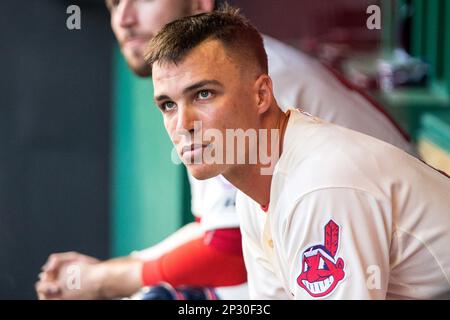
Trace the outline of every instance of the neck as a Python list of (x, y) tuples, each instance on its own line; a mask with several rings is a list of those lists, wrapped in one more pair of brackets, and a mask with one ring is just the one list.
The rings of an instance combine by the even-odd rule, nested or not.
[[(268, 135), (267, 146), (262, 146), (264, 150), (260, 151), (261, 144), (258, 138), (258, 160), (256, 164), (246, 164), (234, 166), (230, 171), (223, 174), (224, 177), (237, 188), (243, 192), (248, 196), (261, 205), (267, 205), (270, 201), (270, 193), (273, 170), (281, 155), (283, 138), (287, 123), (288, 117), (276, 104), (261, 116), (259, 130), (266, 129)], [(269, 165), (266, 161), (261, 161), (261, 153), (265, 154), (270, 161)], [(273, 129), (279, 129), (275, 135), (271, 134)]]

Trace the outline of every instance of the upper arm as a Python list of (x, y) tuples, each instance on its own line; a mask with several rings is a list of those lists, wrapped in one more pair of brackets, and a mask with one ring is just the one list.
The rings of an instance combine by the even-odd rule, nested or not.
[(389, 206), (362, 191), (344, 188), (335, 188), (316, 191), (309, 194), (300, 199), (292, 212), (281, 227), (285, 229), (278, 233), (282, 237), (281, 241), (285, 244), (285, 258), (290, 265), (289, 272), (289, 279), (292, 292), (297, 299), (312, 298), (351, 299), (385, 299), (389, 277), (389, 253), (391, 229), (390, 210)]
[(145, 249), (140, 251), (136, 251), (131, 254), (134, 258), (135, 257), (139, 258), (145, 261), (146, 260), (156, 259), (170, 251), (185, 243), (195, 239), (202, 238), (204, 234), (203, 230), (198, 222), (193, 222), (188, 224), (187, 224), (157, 244)]

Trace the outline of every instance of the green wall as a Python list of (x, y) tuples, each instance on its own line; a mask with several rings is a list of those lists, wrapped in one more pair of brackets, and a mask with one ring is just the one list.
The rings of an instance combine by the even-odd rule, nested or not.
[(115, 48), (114, 108), (112, 128), (113, 134), (111, 166), (112, 170), (111, 193), (111, 252), (113, 256), (125, 255), (136, 249), (141, 249), (156, 243), (174, 231), (189, 220), (189, 198), (184, 166), (172, 164), (171, 157), (172, 145), (163, 125), (162, 116), (153, 103), (153, 91), (151, 79), (141, 79), (132, 74), (121, 55), (118, 48)]
[(384, 19), (382, 47), (386, 53), (391, 53), (395, 45), (393, 40), (396, 30), (396, 26), (404, 11), (399, 8), (409, 3), (412, 15), (409, 52), (412, 56), (424, 59), (430, 65), (429, 80), (428, 86), (417, 88), (413, 87), (405, 88), (399, 88), (392, 92), (379, 92), (374, 94), (394, 117), (411, 135), (415, 139), (420, 128), (422, 115), (428, 112), (439, 112), (449, 110), (450, 104), (450, 0), (382, 0), (382, 10)]

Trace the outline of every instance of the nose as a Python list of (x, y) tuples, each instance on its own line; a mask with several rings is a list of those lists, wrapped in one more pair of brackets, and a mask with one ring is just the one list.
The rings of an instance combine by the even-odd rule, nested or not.
[(134, 2), (134, 0), (125, 0), (121, 2), (117, 11), (118, 18), (119, 24), (122, 28), (128, 28), (134, 26), (137, 22), (137, 14)]
[(319, 273), (318, 275), (317, 270), (310, 269), (307, 274), (307, 280), (310, 282), (314, 282), (318, 280), (319, 276)]
[(180, 106), (179, 104), (178, 108), (176, 128), (176, 131), (178, 135), (184, 135), (189, 136), (194, 134), (196, 129), (196, 124), (195, 126), (196, 121), (195, 110), (186, 106)]

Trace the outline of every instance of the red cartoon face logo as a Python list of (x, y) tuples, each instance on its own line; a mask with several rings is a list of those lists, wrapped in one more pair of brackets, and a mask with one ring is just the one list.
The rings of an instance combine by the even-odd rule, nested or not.
[(339, 226), (331, 219), (325, 227), (325, 245), (317, 245), (309, 248), (304, 251), (302, 257), (302, 271), (297, 280), (298, 285), (304, 289), (309, 294), (313, 297), (324, 297), (331, 293), (345, 276), (344, 269), (344, 262), (342, 258), (334, 259), (338, 248), (339, 234)]

